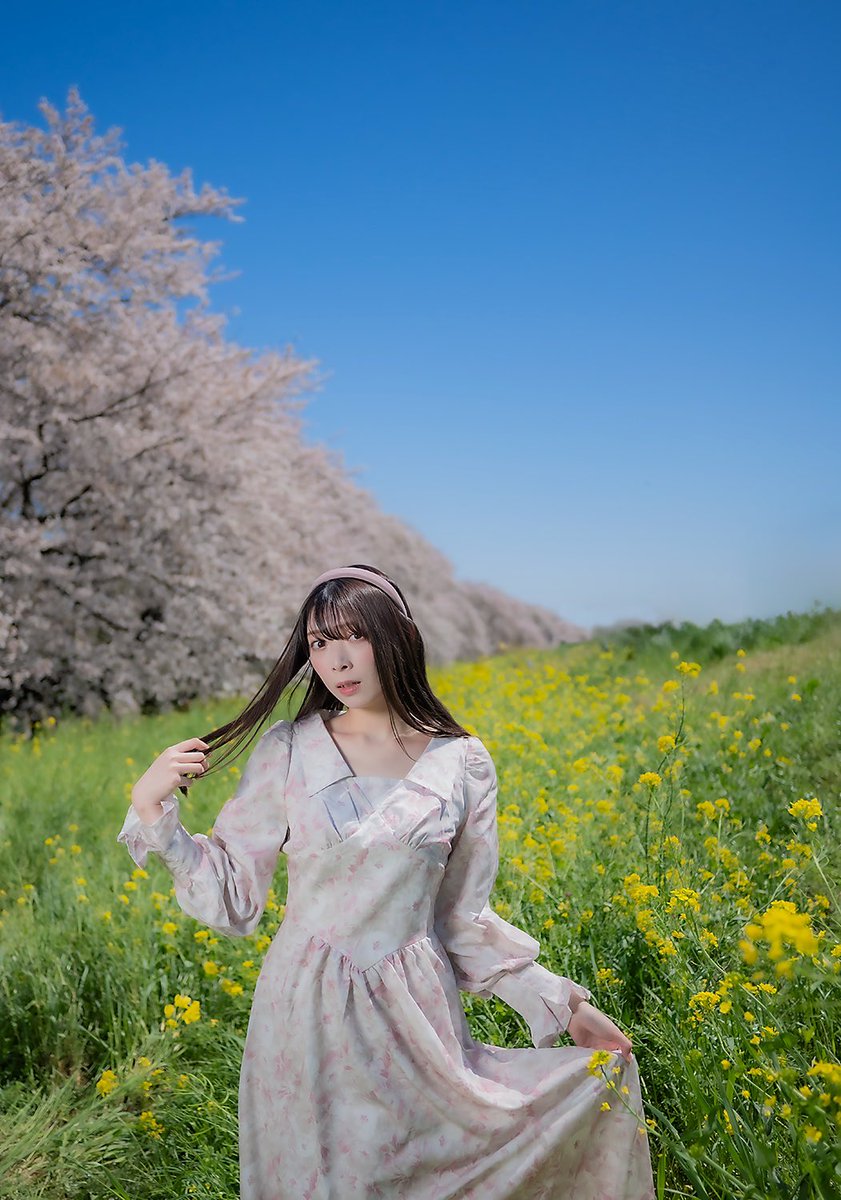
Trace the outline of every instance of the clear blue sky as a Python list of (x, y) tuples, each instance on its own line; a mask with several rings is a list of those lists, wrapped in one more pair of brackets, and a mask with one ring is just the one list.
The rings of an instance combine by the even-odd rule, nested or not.
[(19, 4), (4, 12), (0, 72), (2, 118), (40, 124), (39, 97), (63, 109), (69, 85), (77, 84), (101, 131), (121, 126), (128, 161), (159, 160), (246, 199), (241, 226), (209, 221), (201, 231), (224, 242), (219, 264), (242, 273), (214, 291), (234, 339), (256, 348), (286, 346), (319, 361), (323, 380), (307, 405), (307, 436), (339, 450), (385, 509), (405, 519), (447, 554), (461, 577), (483, 579), (587, 625), (623, 618), (730, 619), (841, 602), (841, 6), (834, 0), (739, 2), (407, 2)]

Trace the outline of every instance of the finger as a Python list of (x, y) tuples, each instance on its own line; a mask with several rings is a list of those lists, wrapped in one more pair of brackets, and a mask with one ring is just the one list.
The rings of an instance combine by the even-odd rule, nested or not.
[(605, 1047), (612, 1053), (616, 1053), (620, 1054), (628, 1061), (630, 1061), (632, 1051), (631, 1044), (627, 1039), (623, 1039), (621, 1043), (610, 1047)]
[(195, 774), (203, 774), (209, 769), (205, 761), (190, 761), (178, 760), (175, 765), (180, 775)]

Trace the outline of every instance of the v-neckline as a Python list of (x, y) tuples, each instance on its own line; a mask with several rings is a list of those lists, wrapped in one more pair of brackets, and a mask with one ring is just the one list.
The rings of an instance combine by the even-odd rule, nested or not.
[(358, 775), (353, 769), (332, 734), (322, 712), (318, 711), (317, 716), (322, 729), (329, 743), (347, 770), (350, 777), (354, 779), (380, 779), (401, 782), (411, 777), (413, 771), (417, 768), (421, 761), (439, 738), (435, 734), (431, 737), (425, 748), (413, 763), (407, 774), (398, 777), (392, 776), (364, 774)]

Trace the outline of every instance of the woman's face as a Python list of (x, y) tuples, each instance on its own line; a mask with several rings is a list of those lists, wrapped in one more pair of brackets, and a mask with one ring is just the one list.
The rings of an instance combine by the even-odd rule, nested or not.
[(307, 632), (310, 663), (314, 671), (333, 695), (349, 708), (361, 708), (382, 701), (383, 694), (374, 660), (373, 648), (370, 642), (364, 635), (350, 632), (342, 639), (324, 638), (313, 626), (310, 621)]

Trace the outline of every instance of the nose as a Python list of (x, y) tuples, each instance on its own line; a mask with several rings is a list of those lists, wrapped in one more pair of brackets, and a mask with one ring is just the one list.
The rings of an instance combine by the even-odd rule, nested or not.
[(334, 658), (332, 666), (333, 671), (342, 671), (347, 669), (351, 664), (351, 660), (348, 648), (345, 642), (340, 641), (335, 644)]

